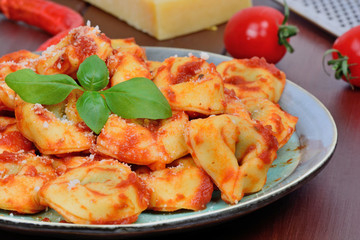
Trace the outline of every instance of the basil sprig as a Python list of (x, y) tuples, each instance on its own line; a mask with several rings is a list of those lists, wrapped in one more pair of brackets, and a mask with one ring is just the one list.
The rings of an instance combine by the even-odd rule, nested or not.
[(87, 126), (98, 135), (106, 122), (111, 112), (112, 112), (124, 118), (136, 118), (163, 119), (171, 117), (172, 113), (169, 103), (158, 88), (151, 80), (142, 77), (134, 78), (118, 84), (106, 90), (102, 91), (109, 83), (109, 73), (104, 61), (100, 59), (96, 54), (85, 59), (79, 67), (77, 74), (78, 81), (81, 86), (73, 79), (69, 76), (64, 74), (46, 75), (40, 75), (29, 69), (22, 69), (10, 74), (6, 76), (5, 81), (8, 86), (12, 89), (26, 102), (50, 105), (56, 104), (64, 100), (70, 93), (73, 89), (78, 89), (84, 92), (77, 102), (76, 105), (77, 110)]
[(93, 91), (85, 91), (81, 97), (77, 100), (76, 107), (80, 116), (84, 121), (88, 127), (98, 134), (107, 121), (110, 111), (106, 104), (106, 102), (99, 92)]
[(87, 90), (92, 91), (98, 91), (102, 89), (108, 85), (109, 81), (109, 73), (107, 68), (105, 62), (100, 59), (97, 55), (93, 55), (85, 59), (85, 60), (80, 66), (78, 70), (77, 75), (78, 80), (83, 87)]
[(39, 103), (43, 104), (48, 105), (56, 104), (62, 101), (69, 95), (71, 91), (75, 89), (79, 89), (84, 90), (69, 76), (64, 74), (48, 75), (40, 75), (29, 69), (22, 69), (17, 71), (6, 76), (5, 81), (8, 86), (17, 93), (18, 93), (23, 100), (27, 102), (34, 103)]
[(120, 112), (122, 117), (131, 119), (136, 118), (161, 119), (169, 118), (172, 115), (170, 106), (168, 102), (161, 92), (156, 86), (153, 82), (145, 78), (133, 78), (133, 79), (120, 83), (102, 92), (111, 111), (115, 113)]

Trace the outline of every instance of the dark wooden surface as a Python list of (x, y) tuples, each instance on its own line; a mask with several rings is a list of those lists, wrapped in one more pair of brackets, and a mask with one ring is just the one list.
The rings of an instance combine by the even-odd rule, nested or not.
[[(307, 184), (279, 200), (263, 208), (245, 216), (211, 226), (182, 233), (161, 235), (153, 238), (160, 239), (182, 238), (201, 239), (322, 239), (360, 239), (360, 145), (360, 94), (358, 90), (352, 91), (344, 81), (337, 81), (332, 77), (327, 76), (322, 69), (322, 56), (325, 50), (331, 48), (335, 37), (323, 31), (299, 16), (292, 14), (289, 21), (300, 28), (299, 35), (290, 40), (296, 50), (294, 54), (287, 54), (276, 66), (284, 71), (289, 79), (307, 90), (319, 99), (329, 110), (335, 119), (339, 134), (337, 149), (327, 167)], [(71, 7), (84, 15), (85, 20), (90, 20), (93, 25), (99, 25), (100, 29), (109, 37), (114, 38), (135, 37), (138, 44), (146, 46), (163, 46), (196, 49), (218, 53), (223, 53), (223, 32), (226, 25), (220, 25), (216, 32), (208, 30), (166, 41), (158, 41), (151, 37), (130, 27), (125, 23), (106, 13), (79, 0), (56, 0), (58, 2)], [(3, 15), (0, 15), (0, 55), (21, 49), (34, 50), (50, 36), (39, 29), (5, 19)], [(47, 236), (29, 236), (19, 232), (9, 232), (0, 230), (1, 239), (51, 239)], [(283, 7), (270, 0), (254, 0), (254, 5), (268, 5), (283, 11)]]

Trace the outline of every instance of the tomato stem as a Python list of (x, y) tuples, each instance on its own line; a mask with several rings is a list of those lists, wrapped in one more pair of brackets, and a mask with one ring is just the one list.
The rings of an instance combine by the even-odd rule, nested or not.
[(349, 64), (348, 62), (349, 58), (347, 56), (343, 56), (337, 49), (329, 49), (324, 53), (323, 60), (323, 67), (325, 72), (329, 75), (331, 75), (326, 71), (325, 64), (325, 56), (326, 56), (331, 53), (336, 53), (338, 58), (327, 61), (327, 65), (331, 66), (332, 68), (335, 72), (334, 77), (338, 80), (344, 77), (351, 86), (352, 90), (354, 87), (349, 80), (354, 79), (358, 77), (354, 77), (351, 75), (350, 66), (357, 65), (355, 64)]
[(278, 33), (279, 43), (280, 45), (284, 45), (288, 52), (293, 53), (294, 51), (293, 47), (292, 47), (288, 41), (288, 37), (289, 38), (296, 35), (299, 31), (299, 29), (295, 26), (286, 24), (290, 14), (290, 12), (287, 4), (285, 0), (284, 3), (284, 19), (282, 23), (279, 27)]

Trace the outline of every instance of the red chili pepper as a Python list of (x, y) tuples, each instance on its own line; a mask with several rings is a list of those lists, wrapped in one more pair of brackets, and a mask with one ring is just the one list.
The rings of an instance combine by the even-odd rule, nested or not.
[(63, 37), (66, 30), (66, 33), (71, 29), (85, 24), (81, 15), (75, 11), (69, 8), (59, 4), (52, 2), (44, 0), (0, 0), (0, 11), (9, 19), (17, 21), (22, 21), (30, 25), (36, 26), (56, 36), (54, 36), (39, 47), (40, 48), (44, 49), (45, 43), (49, 45), (56, 43), (61, 39), (59, 33)]

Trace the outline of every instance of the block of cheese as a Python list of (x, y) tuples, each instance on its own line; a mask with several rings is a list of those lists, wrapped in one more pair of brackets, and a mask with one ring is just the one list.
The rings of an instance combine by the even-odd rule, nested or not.
[(86, 1), (111, 14), (125, 21), (130, 25), (155, 37), (159, 40), (164, 40), (205, 29), (227, 21), (233, 14), (242, 9), (251, 6), (251, 0), (86, 0)]

